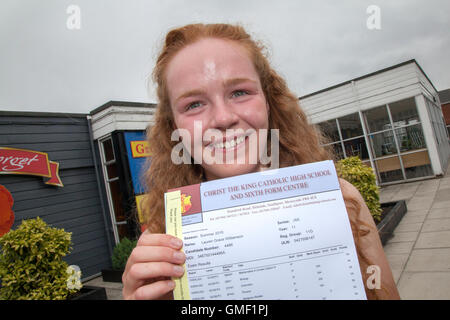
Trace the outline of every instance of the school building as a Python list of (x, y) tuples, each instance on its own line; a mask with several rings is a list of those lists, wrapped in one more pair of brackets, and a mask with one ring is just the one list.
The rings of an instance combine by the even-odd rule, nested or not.
[(329, 144), (340, 159), (357, 155), (362, 159), (365, 164), (373, 168), (377, 177), (377, 182), (381, 185), (411, 181), (442, 175), (446, 169), (450, 153), (449, 136), (441, 108), (441, 103), (437, 90), (418, 63), (414, 59), (359, 77), (299, 98), (300, 104), (310, 118), (329, 138)]

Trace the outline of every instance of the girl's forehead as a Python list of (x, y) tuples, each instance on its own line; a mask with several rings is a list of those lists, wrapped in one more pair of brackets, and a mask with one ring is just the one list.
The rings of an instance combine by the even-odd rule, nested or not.
[(173, 85), (190, 84), (216, 79), (227, 80), (223, 78), (246, 77), (255, 77), (257, 74), (249, 55), (244, 47), (234, 42), (218, 39), (209, 38), (200, 40), (181, 49), (172, 59), (169, 63), (167, 68), (166, 77), (169, 87), (173, 87)]

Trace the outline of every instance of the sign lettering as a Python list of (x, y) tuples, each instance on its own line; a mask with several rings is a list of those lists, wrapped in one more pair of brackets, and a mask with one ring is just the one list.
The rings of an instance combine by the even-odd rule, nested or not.
[(151, 156), (150, 149), (149, 151), (149, 146), (147, 141), (130, 141), (131, 146), (132, 156), (134, 158), (147, 157)]
[(0, 174), (18, 174), (42, 176), (50, 179), (44, 183), (48, 184), (63, 187), (62, 181), (59, 176), (59, 163), (48, 160), (48, 154), (43, 152), (28, 150), (4, 147), (0, 147)]

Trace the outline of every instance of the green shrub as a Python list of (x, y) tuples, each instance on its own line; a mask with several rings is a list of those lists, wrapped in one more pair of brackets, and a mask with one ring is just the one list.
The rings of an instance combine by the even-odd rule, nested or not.
[(67, 272), (68, 264), (61, 259), (70, 251), (71, 239), (71, 234), (60, 229), (50, 227), (39, 217), (35, 219), (24, 220), (16, 230), (12, 230), (0, 238), (0, 277), (2, 285), (0, 289), (0, 300), (65, 300), (69, 294), (76, 293), (76, 289), (68, 289), (67, 281), (69, 276)]
[(379, 199), (379, 189), (376, 183), (376, 178), (372, 168), (364, 165), (359, 157), (349, 157), (349, 158), (338, 161), (336, 167), (338, 175), (352, 184), (358, 189), (365, 201), (375, 221), (380, 221), (382, 212)]
[(132, 251), (136, 246), (137, 244), (137, 240), (132, 241), (125, 237), (115, 246), (115, 247), (113, 251), (112, 260), (112, 266), (114, 270), (124, 270), (128, 259)]

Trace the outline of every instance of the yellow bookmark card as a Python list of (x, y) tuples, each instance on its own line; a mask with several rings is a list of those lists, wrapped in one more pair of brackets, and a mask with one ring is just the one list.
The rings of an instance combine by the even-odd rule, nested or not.
[[(180, 190), (176, 191), (165, 193), (166, 228), (166, 233), (174, 236), (183, 240), (182, 229), (182, 217), (181, 213), (182, 208), (181, 201), (181, 194)], [(187, 273), (186, 271), (181, 278), (172, 278), (175, 282), (174, 297), (175, 300), (190, 300), (189, 288), (188, 284)]]

